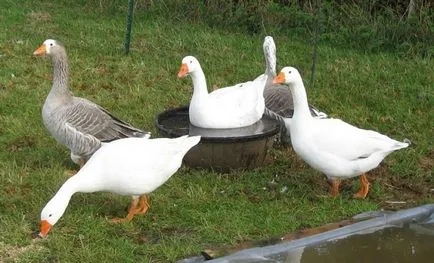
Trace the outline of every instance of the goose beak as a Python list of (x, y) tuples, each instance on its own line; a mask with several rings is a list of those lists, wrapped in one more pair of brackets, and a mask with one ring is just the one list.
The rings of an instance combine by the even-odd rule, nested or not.
[(281, 71), (273, 81), (273, 84), (280, 84), (284, 83), (285, 79), (285, 74), (282, 72)]
[(188, 68), (187, 64), (183, 63), (181, 66), (181, 67), (178, 73), (178, 78), (182, 78), (186, 76), (188, 73)]
[(40, 47), (33, 52), (33, 55), (38, 56), (42, 56), (46, 54), (46, 48), (45, 44), (42, 44)]
[(39, 236), (43, 238), (45, 238), (50, 230), (51, 230), (52, 226), (47, 220), (42, 220), (41, 223)]

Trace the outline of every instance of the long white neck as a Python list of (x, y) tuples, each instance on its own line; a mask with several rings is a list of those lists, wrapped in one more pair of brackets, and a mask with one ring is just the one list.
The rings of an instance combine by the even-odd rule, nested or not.
[(292, 93), (294, 105), (294, 113), (293, 118), (294, 120), (299, 118), (305, 120), (310, 119), (312, 118), (309, 107), (307, 97), (306, 91), (302, 80), (300, 76), (299, 75), (299, 79), (290, 85), (289, 87)]
[(53, 198), (56, 199), (66, 201), (66, 204), (74, 193), (81, 192), (87, 193), (94, 192), (99, 190), (100, 182), (97, 180), (99, 177), (96, 172), (90, 170), (85, 165), (78, 173), (67, 180), (61, 187)]
[(63, 215), (68, 205), (73, 194), (80, 192), (94, 192), (99, 190), (100, 183), (91, 179), (98, 178), (98, 176), (91, 176), (91, 171), (87, 172), (84, 166), (78, 173), (67, 180), (60, 188), (55, 195), (49, 202), (46, 206), (53, 206), (53, 205), (57, 208), (60, 213), (59, 218)]
[(73, 176), (65, 182), (57, 192), (53, 198), (48, 202), (46, 206), (55, 207), (59, 212), (59, 218), (62, 216), (66, 209), (73, 194), (76, 193), (79, 186), (79, 180), (74, 176)]
[(192, 100), (195, 100), (208, 95), (206, 80), (203, 70), (200, 68), (190, 73), (191, 79), (192, 77), (193, 87), (193, 95)]

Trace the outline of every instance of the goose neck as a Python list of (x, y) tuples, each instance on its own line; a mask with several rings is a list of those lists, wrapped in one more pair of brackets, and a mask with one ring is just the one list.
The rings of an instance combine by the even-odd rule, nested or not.
[(53, 84), (52, 91), (56, 93), (66, 95), (70, 95), (70, 92), (68, 88), (68, 73), (69, 75), (68, 62), (66, 52), (62, 51), (59, 52), (53, 55), (52, 59), (53, 65)]
[(65, 182), (61, 187), (56, 195), (60, 195), (69, 200), (72, 195), (77, 192), (79, 192), (80, 182), (80, 178), (81, 177), (74, 175)]
[(197, 96), (201, 97), (207, 95), (208, 93), (207, 87), (206, 80), (204, 73), (202, 70), (197, 70), (195, 71), (190, 73), (192, 79), (193, 85), (193, 97), (197, 97)]
[(79, 186), (79, 177), (78, 179), (76, 175), (69, 179), (62, 185), (53, 198), (49, 201), (44, 209), (44, 210), (48, 207), (57, 211), (57, 218), (53, 218), (52, 221), (53, 220), (52, 224), (54, 225), (60, 218), (64, 213), (68, 205), (73, 194), (76, 193)]
[(266, 73), (268, 76), (272, 76), (272, 77), (276, 76), (276, 57), (274, 53), (274, 55), (267, 52), (266, 55)]
[(73, 194), (77, 192), (77, 180), (74, 175), (64, 183), (60, 188), (55, 195), (49, 202), (55, 204), (57, 208), (60, 210), (62, 215), (68, 205), (71, 198)]
[(297, 118), (301, 117), (305, 119), (312, 118), (310, 112), (308, 103), (307, 94), (302, 80), (300, 76), (300, 78), (297, 82), (290, 85), (290, 88), (293, 96), (294, 108), (294, 115), (293, 117)]

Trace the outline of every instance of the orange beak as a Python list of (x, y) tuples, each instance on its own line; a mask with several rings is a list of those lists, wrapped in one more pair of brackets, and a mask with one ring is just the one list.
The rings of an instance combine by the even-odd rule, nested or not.
[(40, 47), (33, 52), (33, 55), (38, 56), (42, 56), (46, 54), (46, 48), (45, 44), (42, 44)]
[(51, 230), (52, 226), (47, 220), (42, 220), (41, 223), (39, 236), (42, 236), (40, 237), (45, 238), (50, 230)]
[(181, 66), (181, 67), (178, 73), (178, 78), (182, 78), (186, 76), (188, 73), (188, 68), (187, 64), (183, 63)]
[(283, 72), (280, 72), (273, 81), (273, 84), (280, 84), (284, 83), (285, 79), (285, 76)]

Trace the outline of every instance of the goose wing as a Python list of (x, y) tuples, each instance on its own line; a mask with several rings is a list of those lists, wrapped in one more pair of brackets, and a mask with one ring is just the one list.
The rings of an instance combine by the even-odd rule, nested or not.
[(398, 142), (386, 136), (374, 131), (361, 129), (347, 123), (339, 119), (316, 119), (314, 127), (312, 127), (313, 134), (312, 135), (313, 143), (319, 150), (330, 153), (347, 160), (354, 160), (360, 158), (365, 158), (378, 151), (384, 151), (394, 146)]
[(261, 82), (255, 81), (247, 81), (249, 82), (240, 83), (232, 86), (219, 89), (214, 91), (209, 94), (209, 102), (217, 106), (223, 110), (226, 111), (232, 115), (238, 115), (243, 116), (243, 115), (251, 113), (258, 103), (258, 93), (256, 92), (260, 83)]
[(145, 136), (149, 133), (136, 128), (112, 115), (111, 113), (94, 103), (85, 99), (75, 97), (72, 106), (68, 107), (68, 108), (64, 115), (66, 118), (66, 122), (69, 127), (74, 129), (80, 133), (93, 136), (102, 142), (106, 142), (121, 138), (132, 137), (141, 137)]
[(293, 116), (294, 108), (292, 96), (291, 92), (288, 88), (277, 86), (268, 86), (264, 89), (264, 93), (265, 105), (266, 107), (274, 112), (279, 115), (286, 118), (290, 118)]

